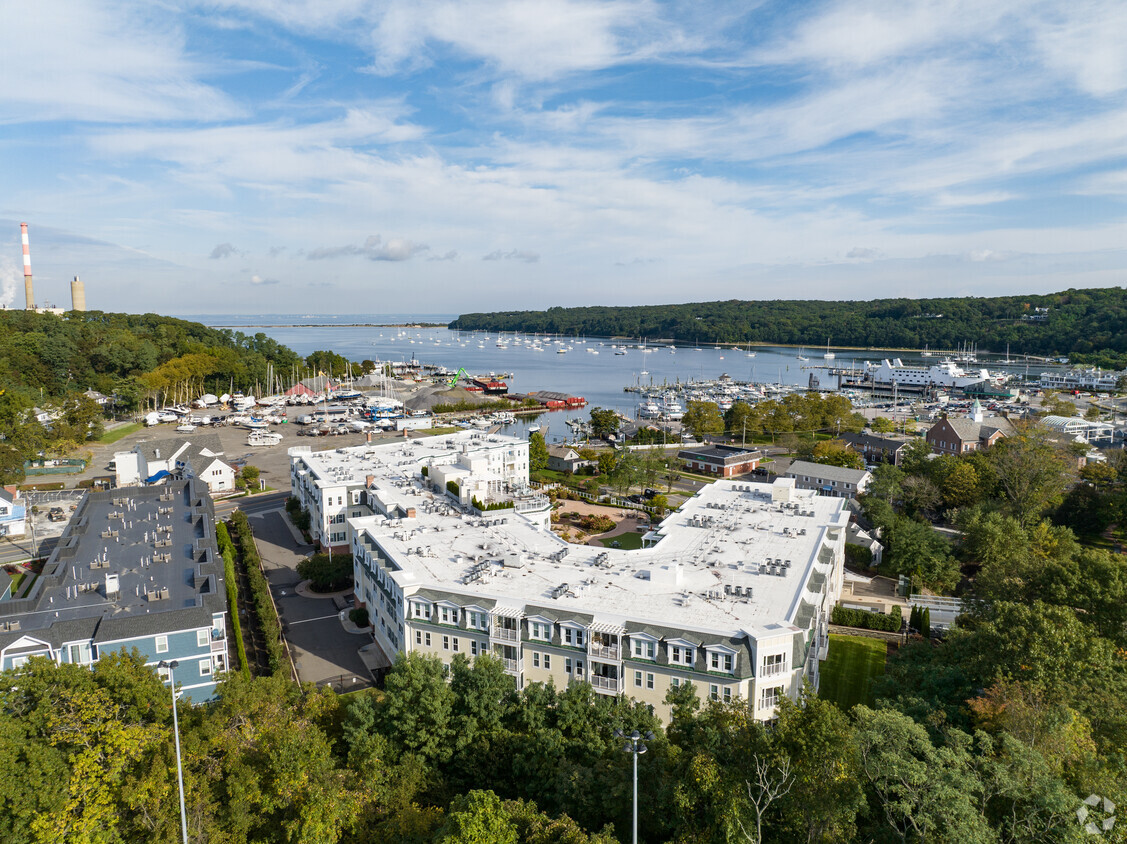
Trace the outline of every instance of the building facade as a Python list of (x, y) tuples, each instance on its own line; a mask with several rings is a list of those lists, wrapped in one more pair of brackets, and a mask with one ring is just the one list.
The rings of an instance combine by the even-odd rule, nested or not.
[(11, 536), (23, 536), (26, 530), (26, 505), (20, 497), (18, 486), (2, 486), (0, 490), (0, 537)]
[[(782, 696), (796, 697), (805, 679), (818, 687), (818, 661), (826, 656), (828, 616), (840, 593), (848, 516), (841, 501), (798, 489), (790, 478), (764, 484), (719, 481), (706, 487), (644, 537), (644, 548), (630, 551), (568, 544), (552, 533), (543, 515), (520, 510), (468, 511), (434, 482), (432, 468), (422, 459), (425, 441), (414, 441), (414, 474), (392, 444), (383, 460), (367, 454), (366, 496), (400, 503), (388, 513), (348, 519), (358, 605), (368, 608), (375, 640), (387, 654), (418, 652), (450, 662), (456, 654), (496, 656), (519, 689), (536, 682), (588, 682), (601, 694), (625, 694), (653, 706), (658, 717), (669, 718), (663, 699), (670, 688), (691, 682), (702, 697), (747, 701), (757, 718), (771, 719)], [(305, 458), (295, 454), (295, 465), (308, 465)]]
[(138, 650), (149, 665), (176, 659), (175, 680), (186, 696), (197, 703), (212, 698), (219, 675), (228, 670), (227, 613), (223, 568), (215, 542), (214, 517), (210, 497), (201, 481), (190, 479), (159, 486), (90, 492), (84, 497), (27, 597), (0, 602), (0, 669), (18, 669), (33, 657), (46, 657), (58, 662), (91, 665), (110, 652)]
[(934, 453), (944, 455), (959, 455), (990, 447), (1013, 430), (1012, 425), (1006, 417), (985, 417), (980, 404), (976, 399), (968, 417), (945, 417), (936, 422), (926, 433), (926, 439)]
[(851, 498), (861, 494), (866, 490), (872, 476), (868, 470), (858, 470), (797, 460), (791, 463), (785, 476), (793, 479), (799, 489), (814, 491), (822, 495), (833, 497)]
[(723, 478), (729, 478), (752, 472), (757, 468), (763, 454), (758, 450), (722, 444), (707, 444), (681, 450), (678, 454), (678, 458), (686, 462), (690, 471), (712, 475)]

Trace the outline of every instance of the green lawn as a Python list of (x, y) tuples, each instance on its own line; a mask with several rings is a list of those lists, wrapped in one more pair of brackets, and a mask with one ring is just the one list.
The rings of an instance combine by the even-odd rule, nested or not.
[(105, 432), (97, 441), (102, 444), (111, 444), (116, 442), (128, 435), (142, 429), (143, 425), (139, 423), (130, 423)]
[(871, 688), (873, 681), (884, 674), (887, 645), (883, 640), (860, 637), (831, 634), (827, 660), (821, 666), (820, 696), (835, 703), (844, 710), (848, 710), (858, 703), (871, 704)]
[(600, 540), (605, 547), (613, 547), (611, 543), (618, 542), (620, 548), (626, 550), (636, 550), (642, 548), (642, 534), (634, 532), (628, 532), (606, 540)]

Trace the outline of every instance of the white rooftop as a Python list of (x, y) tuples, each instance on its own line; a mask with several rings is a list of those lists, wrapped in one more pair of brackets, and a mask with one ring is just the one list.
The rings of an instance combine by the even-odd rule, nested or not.
[(743, 630), (758, 636), (779, 632), (799, 614), (801, 599), (820, 606), (823, 579), (832, 571), (834, 549), (849, 521), (841, 500), (795, 489), (793, 480), (781, 479), (770, 485), (719, 480), (705, 487), (651, 533), (654, 547), (630, 551), (569, 544), (510, 510), (491, 512), (481, 517), (462, 514), (442, 496), (425, 489), (417, 476), (408, 479), (403, 470), (420, 462), (416, 449), (442, 450), (441, 437), (435, 440), (368, 448), (362, 464), (351, 468), (357, 476), (376, 475), (375, 488), (391, 487), (416, 510), (416, 518), (390, 521), (380, 515), (349, 520), (355, 533), (373, 536), (397, 569), (391, 575), (408, 595), (422, 587), (478, 596), (515, 609), (530, 603), (565, 612), (595, 614), (595, 620), (613, 625), (628, 620), (733, 635)]

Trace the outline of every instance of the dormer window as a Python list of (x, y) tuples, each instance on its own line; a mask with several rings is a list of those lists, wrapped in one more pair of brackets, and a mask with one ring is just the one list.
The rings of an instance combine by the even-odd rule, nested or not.
[(581, 648), (585, 646), (585, 631), (581, 628), (562, 627), (564, 645)]
[(457, 624), (458, 620), (458, 609), (446, 606), (441, 606), (439, 609), (439, 614), (440, 622), (444, 624)]
[(671, 645), (669, 648), (670, 658), (670, 662), (675, 665), (692, 666), (694, 662), (695, 648), (678, 645)]
[(643, 638), (636, 636), (632, 636), (631, 641), (633, 657), (637, 659), (654, 660), (656, 656), (656, 643), (654, 640)]
[(431, 616), (431, 605), (423, 602), (411, 602), (412, 610), (412, 617), (418, 619), (430, 620)]
[(531, 639), (542, 641), (550, 641), (552, 634), (552, 627), (551, 623), (540, 621), (535, 621), (529, 620), (529, 635)]
[(709, 650), (709, 669), (715, 672), (732, 673), (734, 669), (734, 655), (725, 651), (715, 650)]

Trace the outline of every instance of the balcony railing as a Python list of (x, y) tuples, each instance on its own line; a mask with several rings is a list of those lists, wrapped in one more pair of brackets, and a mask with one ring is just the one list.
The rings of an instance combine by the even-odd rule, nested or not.
[(215, 639), (213, 638), (210, 643), (210, 651), (213, 653), (226, 651), (227, 644), (225, 639)]
[(785, 665), (771, 665), (769, 666), (764, 666), (761, 671), (760, 676), (763, 677), (769, 677), (776, 676), (787, 673)]
[(595, 689), (603, 691), (608, 691), (616, 693), (620, 690), (620, 678), (610, 677), (592, 674), (589, 679), (590, 682)]
[(507, 641), (518, 641), (519, 637), (519, 633), (517, 629), (513, 628), (506, 628), (498, 626), (494, 626), (491, 630), (490, 635), (495, 639)]
[(505, 671), (509, 673), (515, 674), (519, 673), (519, 663), (517, 659), (500, 658)]
[(550, 500), (547, 495), (538, 494), (516, 499), (514, 503), (516, 512), (523, 513), (542, 512), (550, 508), (551, 504)]
[(590, 650), (590, 655), (598, 658), (619, 660), (620, 648), (616, 645), (600, 645), (592, 643)]

